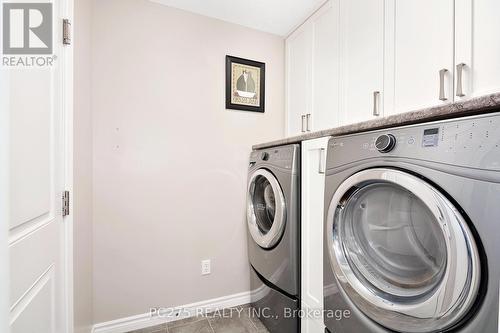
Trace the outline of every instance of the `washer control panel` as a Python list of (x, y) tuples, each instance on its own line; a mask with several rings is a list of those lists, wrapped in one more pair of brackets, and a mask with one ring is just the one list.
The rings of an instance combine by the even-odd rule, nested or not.
[(418, 159), (453, 165), (500, 171), (500, 113), (493, 113), (483, 115), (433, 122), (349, 135), (333, 138), (329, 142), (329, 148), (327, 164), (328, 168), (342, 165), (357, 160), (380, 157), (397, 157)]

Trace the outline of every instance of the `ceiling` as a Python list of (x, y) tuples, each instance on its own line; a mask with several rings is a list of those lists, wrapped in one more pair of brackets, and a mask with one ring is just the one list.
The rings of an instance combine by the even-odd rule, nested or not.
[(151, 1), (203, 15), (238, 24), (251, 28), (283, 36), (287, 35), (325, 2), (325, 0), (151, 0)]

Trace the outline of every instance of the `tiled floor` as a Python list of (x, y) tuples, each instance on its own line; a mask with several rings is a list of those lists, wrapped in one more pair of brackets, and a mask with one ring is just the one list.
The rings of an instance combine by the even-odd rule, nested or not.
[(252, 315), (251, 309), (246, 305), (234, 308), (222, 310), (216, 312), (205, 316), (195, 317), (185, 319), (138, 330), (128, 333), (269, 333), (259, 319)]

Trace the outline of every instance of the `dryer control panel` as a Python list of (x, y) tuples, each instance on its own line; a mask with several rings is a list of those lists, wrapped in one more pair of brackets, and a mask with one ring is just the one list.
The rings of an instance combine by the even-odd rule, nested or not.
[(250, 155), (249, 167), (251, 168), (258, 164), (266, 164), (286, 169), (292, 169), (293, 166), (298, 155), (299, 145), (288, 145), (286, 146), (278, 147), (252, 151)]
[(344, 136), (333, 138), (329, 141), (327, 168), (331, 168), (358, 160), (380, 157), (396, 157), (417, 159), (459, 166), (489, 170), (500, 170), (500, 113), (493, 113), (484, 115), (413, 125)]

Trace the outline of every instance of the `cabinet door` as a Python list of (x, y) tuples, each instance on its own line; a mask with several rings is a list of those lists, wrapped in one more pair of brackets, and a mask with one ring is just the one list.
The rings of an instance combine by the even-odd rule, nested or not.
[[(342, 44), (341, 74), (342, 78), (342, 102), (343, 124), (353, 123), (372, 119), (374, 115), (374, 103), (378, 108), (378, 112), (383, 115), (382, 104), (384, 65), (384, 0), (340, 0), (340, 12)], [(376, 95), (374, 100), (374, 92), (380, 92)]]
[[(456, 0), (455, 40), (456, 54), (456, 65), (461, 65), (455, 68), (456, 74), (455, 87), (455, 98), (458, 100), (500, 91), (500, 20), (499, 16), (500, 10), (500, 1), (496, 0)], [(458, 73), (461, 69), (462, 73)]]
[(306, 130), (306, 121), (301, 118), (307, 114), (310, 114), (311, 70), (310, 66), (311, 60), (312, 41), (311, 30), (311, 25), (307, 23), (302, 26), (291, 36), (286, 40), (287, 58), (287, 68), (286, 89), (287, 101), (286, 105), (287, 113), (287, 135), (296, 135)]
[[(389, 36), (386, 40), (389, 45), (387, 55), (393, 58), (391, 71), (386, 72), (388, 80), (392, 80), (394, 89), (386, 104), (388, 114), (400, 113), (453, 101), (454, 42), (454, 0), (407, 0), (401, 1), (387, 0), (388, 6), (393, 12), (387, 16), (394, 18), (387, 26), (387, 30), (394, 36)], [(443, 80), (441, 88), (440, 70), (447, 70), (443, 74)]]
[[(328, 142), (328, 137), (316, 139), (302, 142), (301, 196), (301, 231), (302, 235), (301, 254), (301, 304), (304, 311), (310, 309), (316, 311), (323, 309), (323, 227), (325, 167), (326, 159), (326, 150)], [(302, 319), (302, 333), (324, 333), (323, 317), (304, 316)]]
[(321, 8), (311, 19), (313, 38), (312, 67), (312, 105), (311, 128), (315, 131), (339, 126), (339, 108), (340, 104), (339, 99), (339, 81), (340, 83), (339, 66), (339, 0), (330, 1)]

